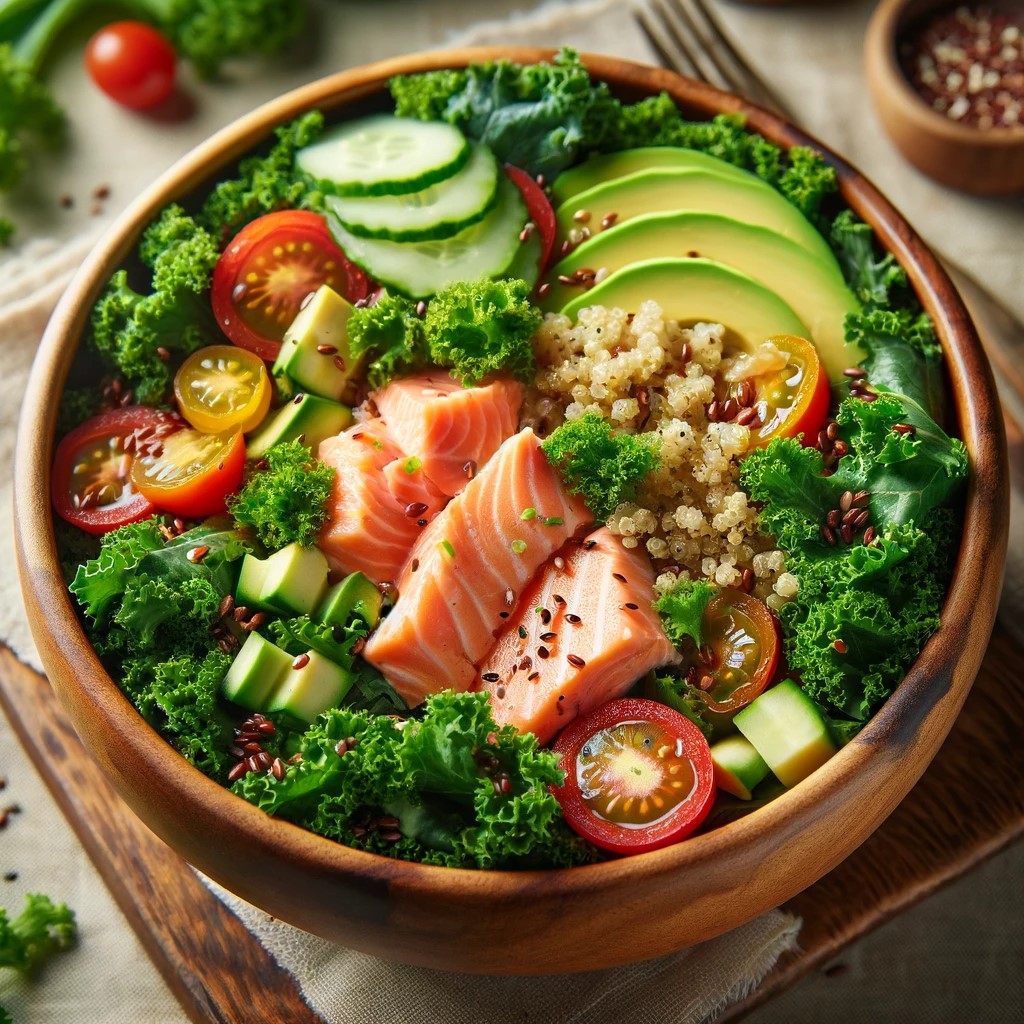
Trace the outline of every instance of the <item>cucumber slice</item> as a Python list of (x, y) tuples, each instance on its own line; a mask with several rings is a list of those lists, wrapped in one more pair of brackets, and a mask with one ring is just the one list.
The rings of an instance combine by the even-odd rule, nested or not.
[(393, 195), (419, 191), (436, 182), (451, 176), (466, 163), (470, 155), (469, 142), (459, 130), (444, 122), (429, 122), (383, 114), (343, 123), (327, 131), (318, 142), (302, 149), (296, 154), (295, 163), (297, 170), (317, 180), (325, 191), (341, 195)]
[(397, 195), (375, 196), (329, 196), (325, 203), (351, 233), (364, 237), (390, 239), (398, 241), (414, 241), (449, 238), (464, 228), (482, 219), (496, 203), (499, 167), (496, 159), (486, 146), (473, 144), (470, 160), (454, 174), (420, 191)]
[(521, 244), (519, 236), (528, 218), (526, 206), (518, 189), (505, 175), (499, 175), (497, 204), (483, 219), (447, 239), (416, 242), (398, 242), (389, 240), (362, 238), (349, 232), (332, 212), (327, 211), (327, 222), (335, 240), (349, 259), (363, 268), (377, 281), (412, 298), (426, 298), (456, 282), (502, 277), (518, 255)]

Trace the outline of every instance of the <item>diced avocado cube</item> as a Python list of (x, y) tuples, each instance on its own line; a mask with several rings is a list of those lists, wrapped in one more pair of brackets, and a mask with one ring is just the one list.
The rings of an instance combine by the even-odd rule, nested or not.
[(359, 363), (351, 357), (347, 335), (347, 322), (355, 307), (327, 285), (322, 285), (302, 308), (284, 335), (280, 352), (271, 370), (282, 394), (290, 395), (303, 392), (340, 402), (344, 399)]
[(313, 617), (325, 625), (346, 625), (354, 614), (359, 616), (372, 629), (379, 623), (383, 597), (375, 584), (361, 572), (356, 572), (349, 575), (330, 588)]
[(765, 691), (735, 716), (734, 721), (737, 728), (751, 743), (779, 780), (788, 788), (796, 785), (824, 763), (837, 751), (826, 722), (815, 704), (793, 680), (786, 680)]
[(276, 444), (301, 438), (304, 444), (315, 452), (321, 441), (338, 434), (352, 424), (351, 409), (336, 402), (307, 393), (300, 393), (270, 416), (248, 442), (246, 452), (248, 458), (255, 459), (262, 457), (270, 447)]
[(232, 702), (252, 711), (264, 711), (272, 693), (285, 673), (291, 669), (292, 657), (255, 631), (249, 634), (224, 677), (221, 686), (223, 695)]
[(322, 712), (337, 706), (353, 685), (355, 676), (343, 667), (313, 650), (292, 660), (287, 673), (282, 677), (270, 698), (267, 710), (272, 713), (279, 712), (294, 720), (299, 725), (309, 724)]
[(744, 800), (751, 799), (752, 791), (770, 772), (769, 767), (750, 742), (743, 735), (735, 735), (724, 738), (710, 747), (713, 764), (716, 784), (721, 789)]
[(244, 557), (236, 593), (236, 603), (275, 611), (284, 614), (311, 614), (323, 599), (327, 589), (329, 568), (326, 558), (317, 547), (305, 547), (294, 541), (262, 561), (249, 554)]

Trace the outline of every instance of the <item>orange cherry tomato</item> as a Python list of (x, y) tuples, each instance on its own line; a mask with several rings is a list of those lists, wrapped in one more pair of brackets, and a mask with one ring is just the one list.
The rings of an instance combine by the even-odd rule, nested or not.
[(265, 363), (256, 354), (232, 345), (215, 345), (200, 349), (188, 356), (180, 366), (174, 378), (174, 391), (181, 413), (194, 428), (205, 433), (222, 433), (237, 429), (247, 434), (261, 423), (270, 407), (272, 390)]
[(219, 325), (232, 342), (271, 362), (277, 357), (284, 334), (308, 296), (324, 283), (352, 302), (365, 298), (370, 292), (367, 275), (348, 261), (333, 239), (323, 217), (310, 211), (284, 210), (259, 217), (244, 227), (230, 242), (215, 266), (212, 282), (212, 309)]
[(699, 651), (695, 646), (684, 652), (681, 669), (712, 711), (723, 713), (735, 712), (748, 704), (764, 690), (772, 679), (778, 666), (780, 645), (777, 622), (763, 601), (738, 590), (727, 588), (716, 593), (705, 610), (702, 625), (704, 643)]
[(600, 847), (623, 855), (657, 849), (678, 841), (697, 829), (708, 813), (715, 797), (714, 771), (708, 742), (698, 728), (679, 712), (659, 702), (638, 698), (628, 698), (605, 703), (585, 718), (572, 721), (551, 748), (562, 757), (560, 767), (567, 774), (562, 786), (553, 788), (567, 822), (578, 833)]
[(751, 362), (755, 371), (745, 381), (754, 393), (752, 406), (757, 412), (756, 426), (751, 429), (751, 448), (763, 447), (776, 437), (795, 437), (802, 434), (802, 442), (806, 447), (814, 443), (827, 418), (830, 402), (830, 387), (815, 347), (809, 340), (793, 335), (778, 335), (767, 339), (786, 357), (783, 365), (774, 365), (765, 372), (758, 373), (756, 358)]
[(203, 518), (223, 512), (226, 506), (226, 497), (241, 485), (245, 466), (245, 444), (240, 430), (222, 434), (210, 434), (191, 429), (183, 429), (165, 439), (160, 452), (138, 457), (131, 467), (131, 480), (136, 489), (161, 510), (186, 518)]

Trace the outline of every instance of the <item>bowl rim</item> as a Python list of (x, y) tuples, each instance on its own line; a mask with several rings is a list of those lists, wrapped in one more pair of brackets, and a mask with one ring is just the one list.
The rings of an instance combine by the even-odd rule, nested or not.
[[(228, 820), (254, 850), (277, 851), (314, 875), (371, 876), (409, 893), (442, 898), (456, 889), (467, 902), (502, 902), (554, 893), (587, 897), (639, 878), (655, 880), (700, 864), (712, 866), (723, 853), (757, 849), (769, 828), (776, 846), (796, 839), (802, 816), (821, 801), (846, 801), (871, 761), (900, 759), (886, 740), (898, 738), (901, 724), (923, 721), (944, 704), (949, 722), (927, 737), (935, 753), (977, 673), (980, 654), (944, 672), (944, 635), (963, 643), (980, 617), (987, 637), (994, 616), (1006, 546), (1008, 487), (1003, 427), (992, 375), (967, 312), (938, 261), (879, 191), (828, 147), (766, 111), (708, 86), (651, 66), (588, 53), (581, 57), (595, 78), (644, 94), (667, 88), (685, 91), (691, 117), (731, 110), (746, 115), (749, 128), (782, 145), (811, 145), (836, 168), (843, 200), (861, 216), (868, 211), (880, 244), (897, 255), (924, 307), (939, 323), (961, 436), (974, 445), (961, 548), (942, 612), (943, 622), (888, 701), (857, 736), (814, 775), (749, 816), (662, 850), (581, 867), (522, 871), (444, 868), (358, 851), (269, 816), (194, 768), (142, 719), (105, 670), (81, 629), (59, 567), (48, 490), (56, 420), (55, 403), (25, 401), (20, 418), (15, 463), (15, 514), (17, 550), (22, 589), (41, 651), (73, 668), (74, 684), (91, 706), (91, 719), (74, 721), (89, 745), (90, 730), (114, 730), (138, 762), (159, 773), (164, 788), (198, 797), (195, 827)], [(176, 163), (124, 210), (82, 265), (60, 301), (44, 335), (25, 394), (57, 393), (64, 388), (71, 359), (66, 343), (77, 338), (103, 283), (135, 246), (142, 228), (162, 206), (209, 177), (210, 164), (221, 173), (266, 138), (274, 127), (309, 109), (333, 110), (381, 92), (392, 75), (498, 59), (528, 63), (551, 59), (556, 50), (524, 47), (489, 47), (434, 51), (385, 60), (326, 77), (272, 100), (217, 132)], [(116, 764), (103, 764), (132, 809), (146, 821), (146, 810)], [(998, 580), (965, 572), (981, 556), (999, 561)], [(785, 897), (794, 895), (849, 854), (847, 849)], [(930, 759), (923, 765), (898, 765), (912, 786)], [(191, 857), (196, 866), (227, 886), (232, 884)], [(888, 813), (875, 808), (872, 831)]]
[(911, 10), (916, 5), (921, 5), (920, 19), (959, 6), (956, 0), (880, 0), (868, 23), (865, 39), (865, 51), (877, 59), (873, 66), (885, 75), (887, 88), (895, 91), (896, 97), (907, 116), (912, 118), (920, 128), (955, 144), (969, 145), (986, 150), (1000, 150), (1024, 144), (1024, 123), (987, 129), (961, 123), (932, 108), (916, 90), (904, 72), (899, 60), (898, 51), (912, 20), (916, 20), (917, 14)]

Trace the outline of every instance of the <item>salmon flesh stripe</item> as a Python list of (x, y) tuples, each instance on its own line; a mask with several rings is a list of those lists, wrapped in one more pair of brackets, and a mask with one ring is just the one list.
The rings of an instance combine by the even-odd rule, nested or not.
[[(448, 688), (465, 691), (475, 683), (478, 663), (485, 657), (520, 595), (538, 570), (579, 528), (593, 520), (583, 502), (568, 495), (540, 448), (540, 441), (529, 427), (508, 439), (470, 482), (421, 533), (398, 580), (398, 601), (367, 643), (362, 655), (378, 668), (410, 706), (416, 706), (430, 694)], [(522, 518), (528, 508), (538, 514)]]
[(519, 601), (515, 615), (509, 619), (494, 648), (480, 666), (480, 686), (490, 692), (495, 721), (535, 733), (540, 744), (547, 744), (577, 716), (585, 716), (605, 702), (623, 696), (646, 671), (678, 659), (654, 609), (653, 570), (642, 549), (628, 549), (606, 528), (601, 527), (582, 542), (571, 541), (544, 568)]
[(393, 381), (371, 396), (392, 437), (407, 455), (418, 458), (427, 477), (448, 496), (461, 492), (477, 470), (487, 462), (503, 442), (516, 431), (523, 394), (522, 384), (510, 378), (497, 378), (487, 384), (465, 388), (445, 371), (435, 370)]
[(326, 522), (317, 541), (332, 570), (345, 574), (360, 571), (377, 583), (394, 581), (423, 530), (423, 515), (411, 516), (390, 490), (386, 467), (405, 458), (380, 420), (370, 420), (352, 427), (341, 434), (321, 442), (317, 457), (335, 470)]

